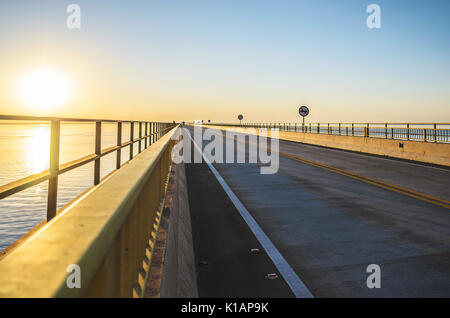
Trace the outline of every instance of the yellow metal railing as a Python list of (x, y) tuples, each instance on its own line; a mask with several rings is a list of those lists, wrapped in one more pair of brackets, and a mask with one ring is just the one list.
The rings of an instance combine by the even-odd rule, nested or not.
[[(171, 163), (171, 151), (175, 141), (172, 137), (178, 127), (174, 127), (151, 146), (144, 150), (130, 162), (57, 215), (42, 228), (0, 260), (0, 297), (141, 297), (144, 293), (154, 245), (164, 202), (165, 190)], [(74, 266), (79, 266), (80, 288), (74, 287), (66, 282)]]
[[(4, 198), (40, 183), (48, 180), (47, 211), (47, 222), (56, 215), (57, 207), (58, 175), (94, 161), (94, 186), (100, 183), (100, 169), (101, 157), (105, 156), (116, 151), (116, 169), (121, 168), (121, 149), (127, 147), (130, 149), (129, 160), (133, 159), (133, 148), (135, 143), (138, 143), (138, 151), (139, 153), (157, 140), (175, 125), (174, 124), (157, 122), (127, 121), (92, 119), (22, 116), (0, 115), (0, 120), (32, 121), (37, 122), (45, 121), (51, 123), (50, 144), (50, 158), (49, 169), (33, 175), (0, 186), (0, 199)], [(60, 130), (61, 122), (72, 122), (83, 123), (90, 122), (95, 123), (95, 152), (78, 159), (62, 164), (59, 163), (60, 151)], [(102, 123), (117, 123), (117, 145), (105, 149), (101, 149), (102, 132)], [(122, 142), (122, 123), (130, 123), (130, 138), (127, 142)], [(138, 125), (139, 131), (139, 137), (134, 136), (135, 125)]]

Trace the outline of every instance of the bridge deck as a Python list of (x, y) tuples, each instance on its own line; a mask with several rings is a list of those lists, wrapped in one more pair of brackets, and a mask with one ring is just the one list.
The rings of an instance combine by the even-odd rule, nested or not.
[[(280, 169), (276, 175), (261, 175), (258, 164), (214, 164), (215, 167), (314, 296), (319, 297), (385, 297), (450, 296), (450, 216), (448, 208), (315, 166), (280, 156)], [(231, 288), (236, 291), (234, 295), (251, 296), (259, 295), (284, 296), (290, 292), (285, 282), (267, 280), (262, 273), (277, 271), (267, 258), (260, 254), (261, 261), (255, 261), (247, 255), (248, 249), (257, 244), (254, 237), (246, 230), (242, 220), (205, 164), (199, 165), (187, 164), (187, 171), (190, 206), (193, 217), (195, 257), (210, 259), (209, 263), (198, 268), (199, 293), (201, 297), (231, 295)], [(280, 152), (292, 154), (355, 173), (444, 199), (450, 199), (449, 170), (405, 162), (281, 141)], [(367, 289), (366, 284), (366, 266), (377, 263), (381, 268), (381, 289)], [(195, 221), (200, 215), (208, 221), (203, 224)], [(272, 284), (273, 290), (265, 295), (266, 286)]]

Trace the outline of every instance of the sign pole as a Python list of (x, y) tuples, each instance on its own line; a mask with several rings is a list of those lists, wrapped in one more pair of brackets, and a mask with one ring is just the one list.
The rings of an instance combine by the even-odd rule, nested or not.
[(309, 113), (309, 108), (306, 106), (302, 106), (299, 108), (299, 112), (300, 116), (302, 116), (303, 119), (302, 124), (302, 131), (304, 134), (305, 130), (305, 118)]

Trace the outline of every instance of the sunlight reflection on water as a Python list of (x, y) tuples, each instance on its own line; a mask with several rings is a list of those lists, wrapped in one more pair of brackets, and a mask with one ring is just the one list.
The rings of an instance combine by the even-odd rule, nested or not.
[[(0, 186), (35, 173), (41, 172), (49, 167), (50, 127), (49, 123), (39, 123), (29, 124), (0, 122)], [(47, 181), (39, 184), (1, 200), (0, 201), (0, 250), (4, 249), (43, 220), (46, 216), (47, 194)], [(95, 124), (91, 123), (61, 123), (60, 164), (85, 156), (94, 152)], [(58, 208), (62, 207), (93, 184), (93, 162), (60, 175), (58, 182)], [(102, 149), (116, 144), (117, 124), (113, 123), (102, 123)], [(115, 168), (115, 152), (101, 158), (101, 177), (106, 175)], [(129, 140), (129, 126), (123, 124), (122, 141)], [(122, 163), (129, 157), (129, 151), (126, 147), (122, 152)]]

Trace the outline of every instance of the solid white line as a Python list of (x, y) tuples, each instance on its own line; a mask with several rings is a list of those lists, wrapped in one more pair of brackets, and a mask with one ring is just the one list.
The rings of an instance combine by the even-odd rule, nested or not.
[(268, 255), (294, 294), (298, 298), (312, 298), (314, 297), (305, 285), (264, 232), (257, 223), (255, 219), (251, 216), (249, 212), (234, 193), (226, 182), (214, 167), (194, 140), (189, 136), (197, 150), (202, 154), (203, 158), (212, 172), (215, 176), (220, 184), (231, 200), (236, 208)]

